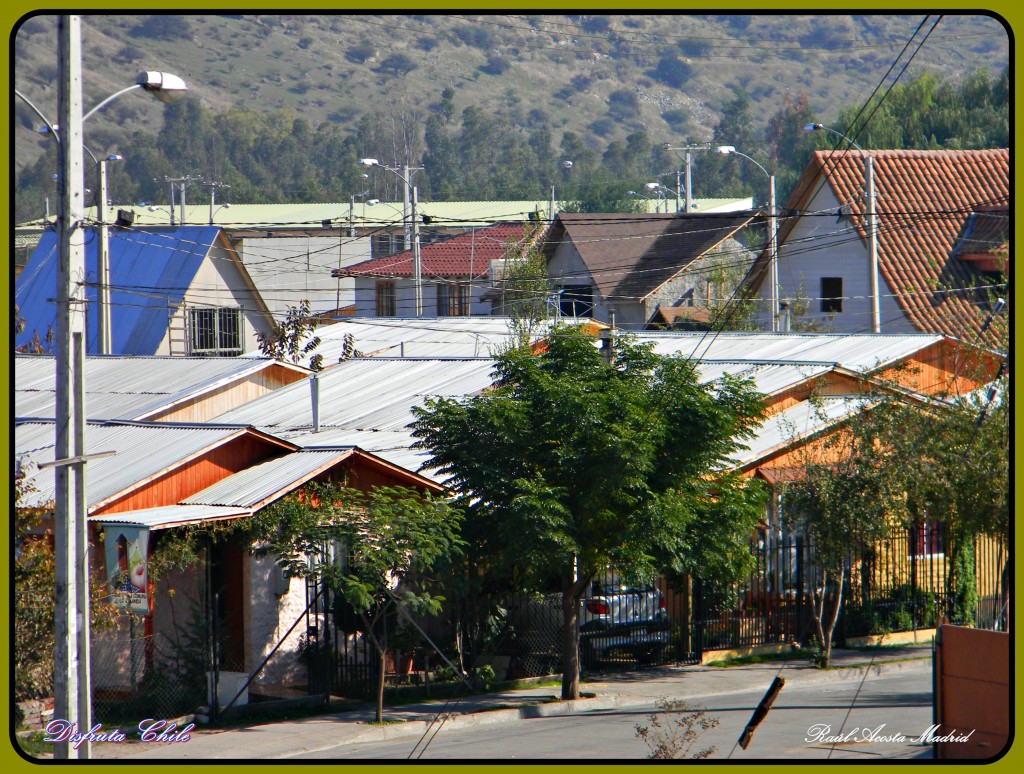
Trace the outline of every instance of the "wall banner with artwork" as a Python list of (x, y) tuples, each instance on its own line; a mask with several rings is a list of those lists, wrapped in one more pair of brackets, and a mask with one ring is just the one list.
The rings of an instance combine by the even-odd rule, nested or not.
[(136, 525), (105, 524), (105, 547), (107, 575), (111, 590), (113, 602), (116, 608), (139, 615), (149, 615), (151, 611), (148, 584), (148, 528)]

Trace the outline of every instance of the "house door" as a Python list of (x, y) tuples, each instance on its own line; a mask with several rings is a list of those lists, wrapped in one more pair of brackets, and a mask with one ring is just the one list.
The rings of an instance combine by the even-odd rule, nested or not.
[(214, 544), (211, 556), (211, 585), (216, 636), (214, 640), (218, 643), (217, 658), (219, 669), (229, 671), (245, 671), (244, 629), (243, 554), (240, 544), (234, 541)]

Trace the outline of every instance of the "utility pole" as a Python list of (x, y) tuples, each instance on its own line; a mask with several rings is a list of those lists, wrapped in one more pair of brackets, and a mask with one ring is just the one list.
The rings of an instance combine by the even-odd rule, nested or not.
[(769, 246), (770, 266), (771, 300), (772, 332), (778, 332), (780, 320), (778, 274), (777, 235), (777, 215), (776, 208), (775, 175), (769, 175)]
[(415, 312), (417, 317), (423, 317), (422, 278), (422, 270), (420, 246), (420, 235), (419, 224), (416, 211), (418, 202), (417, 188), (411, 187), (411, 207), (413, 238), (413, 276), (415, 288)]
[[(230, 188), (230, 185), (219, 181), (203, 181), (200, 177), (201, 185), (209, 188), (210, 192), (209, 219), (209, 225), (214, 225), (214, 220), (216, 196), (216, 190), (220, 188)], [(182, 202), (184, 202), (184, 189), (182, 192)], [(184, 213), (182, 216), (182, 222), (184, 225)], [(229, 204), (224, 204), (223, 207), (229, 207)]]
[[(696, 150), (711, 151), (711, 143), (704, 143), (702, 144), (688, 144), (681, 146), (673, 146), (667, 143), (664, 147), (665, 150), (674, 151), (682, 151), (684, 154), (683, 158), (685, 170), (685, 213), (690, 213), (692, 210), (692, 177), (691, 173), (692, 157), (691, 152)], [(677, 169), (676, 178), (677, 212), (679, 212), (679, 192), (680, 188), (679, 181), (679, 172)]]
[(185, 226), (186, 196), (186, 189), (189, 183), (194, 182), (201, 182), (203, 178), (197, 178), (189, 175), (178, 178), (172, 178), (165, 176), (163, 181), (171, 184), (171, 210), (170, 225), (174, 225), (175, 192), (173, 191), (176, 183), (179, 187), (180, 194), (179, 199), (179, 225)]
[(99, 309), (97, 317), (98, 328), (97, 349), (98, 354), (112, 354), (111, 291), (109, 241), (109, 232), (107, 196), (107, 162), (124, 160), (122, 156), (113, 153), (98, 161), (99, 173), (98, 197), (99, 201), (98, 211), (99, 215), (98, 276), (98, 297)]
[(873, 158), (870, 154), (866, 154), (864, 160), (865, 165), (866, 197), (869, 251), (869, 276), (871, 304), (872, 333), (880, 333), (880, 312), (877, 241), (876, 198), (873, 170)]
[(99, 188), (98, 192), (99, 204), (98, 210), (99, 216), (98, 279), (98, 297), (99, 303), (97, 349), (98, 354), (110, 354), (112, 350), (112, 337), (110, 315), (110, 282), (109, 231), (107, 221), (107, 159), (101, 159), (99, 163)]
[[(80, 17), (72, 15), (58, 17), (59, 103), (61, 189), (58, 222), (60, 245), (57, 275), (55, 456), (59, 462), (84, 455), (84, 423), (82, 371), (84, 360), (85, 303), (84, 284), (85, 274), (83, 218), (84, 198), (82, 140), (82, 97)], [(79, 729), (89, 729), (91, 721), (88, 671), (88, 587), (79, 589), (80, 576), (88, 571), (80, 563), (88, 560), (88, 544), (81, 541), (86, 529), (83, 518), (85, 487), (84, 463), (58, 465), (55, 470), (55, 590), (54, 717), (78, 724)], [(55, 759), (89, 758), (88, 744), (80, 746), (76, 751), (66, 742), (54, 744)], [(84, 643), (86, 658), (82, 659)]]

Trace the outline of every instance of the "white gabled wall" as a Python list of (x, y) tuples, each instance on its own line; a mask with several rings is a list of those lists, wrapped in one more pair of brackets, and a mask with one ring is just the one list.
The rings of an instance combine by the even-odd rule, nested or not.
[(187, 335), (185, 308), (194, 306), (213, 307), (240, 307), (243, 311), (242, 350), (248, 352), (258, 350), (257, 333), (269, 331), (269, 323), (259, 304), (258, 299), (246, 281), (237, 264), (226, 249), (216, 243), (201, 264), (184, 296), (184, 303), (171, 315), (168, 330), (154, 355), (183, 355), (181, 337)]
[[(791, 319), (791, 327), (796, 328), (801, 322), (814, 324), (818, 330), (841, 332), (870, 332), (872, 328), (868, 247), (847, 217), (838, 218), (839, 203), (827, 184), (819, 190), (795, 224), (780, 249), (778, 263), (779, 300), (802, 299), (807, 303), (807, 314)], [(879, 275), (881, 333), (908, 333), (917, 332), (899, 307), (893, 292)], [(842, 277), (842, 313), (831, 314), (821, 313), (821, 281), (823, 277)], [(759, 287), (757, 320), (761, 329), (770, 330), (770, 285), (766, 277)]]

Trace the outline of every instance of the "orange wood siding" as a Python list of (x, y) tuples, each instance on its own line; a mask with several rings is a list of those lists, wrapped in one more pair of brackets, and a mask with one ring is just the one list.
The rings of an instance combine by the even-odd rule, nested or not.
[(878, 379), (895, 383), (899, 385), (928, 395), (949, 394), (958, 395), (970, 392), (994, 379), (999, 366), (999, 359), (993, 355), (968, 348), (964, 345), (950, 341), (941, 341), (920, 351), (902, 364), (882, 370), (876, 375)]
[(170, 471), (127, 495), (94, 511), (92, 516), (175, 504), (232, 474), (284, 452), (282, 448), (249, 436), (243, 436), (229, 442), (186, 464), (183, 468)]

